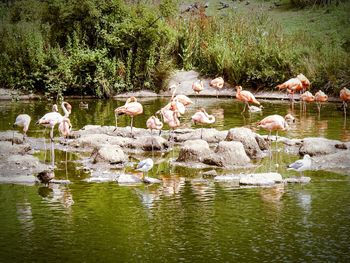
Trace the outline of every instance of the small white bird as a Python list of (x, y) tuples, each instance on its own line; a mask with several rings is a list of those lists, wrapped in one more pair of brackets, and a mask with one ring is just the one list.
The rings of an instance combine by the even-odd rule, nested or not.
[(304, 155), (303, 159), (298, 160), (293, 163), (289, 165), (288, 166), (287, 170), (294, 170), (301, 173), (306, 170), (310, 170), (311, 168), (312, 162), (312, 158), (307, 154), (305, 155)]
[(153, 160), (149, 158), (146, 159), (139, 162), (136, 168), (136, 171), (140, 171), (143, 172), (142, 181), (144, 178), (144, 173), (148, 174), (148, 171), (152, 169), (154, 164)]

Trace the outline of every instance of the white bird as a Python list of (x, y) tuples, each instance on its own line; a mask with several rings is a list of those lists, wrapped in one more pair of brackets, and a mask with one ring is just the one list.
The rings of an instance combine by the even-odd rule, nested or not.
[[(17, 116), (14, 125), (13, 123), (13, 128), (14, 126), (23, 127), (23, 141), (25, 141), (26, 136), (26, 132), (27, 132), (31, 121), (31, 117), (29, 115), (25, 114), (21, 114)], [(14, 139), (14, 135), (13, 133), (12, 145), (13, 145)]]
[(49, 127), (51, 128), (50, 135), (51, 141), (53, 141), (53, 131), (54, 127), (56, 124), (60, 124), (63, 121), (64, 117), (67, 118), (69, 117), (72, 108), (70, 104), (66, 102), (62, 102), (61, 106), (65, 114), (64, 116), (57, 112), (57, 104), (56, 106), (54, 105), (52, 110), (54, 111), (47, 113), (44, 116), (38, 120), (37, 124), (43, 125), (45, 128)]
[(136, 171), (140, 171), (143, 172), (142, 181), (144, 178), (144, 173), (148, 174), (148, 171), (152, 169), (154, 164), (153, 160), (149, 158), (146, 159), (139, 162), (136, 168)]
[(287, 170), (294, 170), (301, 173), (306, 170), (310, 170), (311, 168), (312, 162), (312, 158), (307, 154), (305, 155), (304, 155), (303, 159), (298, 160), (293, 163), (289, 165), (288, 164)]

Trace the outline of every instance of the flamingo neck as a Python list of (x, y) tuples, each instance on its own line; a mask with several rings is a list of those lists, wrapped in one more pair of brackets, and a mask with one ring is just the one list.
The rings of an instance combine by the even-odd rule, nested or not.
[(64, 117), (68, 117), (69, 116), (71, 112), (67, 110), (65, 106), (66, 104), (66, 102), (62, 102), (61, 105), (62, 108), (64, 113)]

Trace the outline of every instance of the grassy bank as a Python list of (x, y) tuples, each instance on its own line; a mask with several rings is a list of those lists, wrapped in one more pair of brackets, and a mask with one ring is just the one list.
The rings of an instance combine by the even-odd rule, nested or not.
[(234, 85), (238, 84), (257, 89), (273, 89), (275, 85), (302, 72), (311, 80), (313, 89), (323, 88), (327, 93), (336, 93), (341, 87), (350, 84), (350, 65), (349, 2), (333, 4), (325, 7), (311, 6), (300, 9), (292, 6), (290, 1), (284, 0), (276, 4), (272, 1), (227, 1), (229, 7), (223, 8), (219, 1), (211, 1), (208, 8), (204, 8), (204, 1), (198, 7), (186, 12), (182, 12), (187, 5), (174, 0), (150, 1), (140, 1), (137, 5), (133, 1), (111, 0), (84, 0), (79, 2), (58, 0), (44, 1), (31, 0), (27, 1), (11, 1), (0, 6), (1, 25), (0, 30), (0, 85), (7, 88), (28, 90), (58, 97), (65, 94), (108, 96), (125, 91), (147, 89), (159, 90), (174, 69), (195, 69), (207, 76), (223, 76), (226, 81)]

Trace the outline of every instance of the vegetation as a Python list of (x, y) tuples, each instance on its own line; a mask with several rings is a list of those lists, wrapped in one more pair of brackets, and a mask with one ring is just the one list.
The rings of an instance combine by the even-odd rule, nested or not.
[[(0, 85), (4, 87), (44, 93), (48, 95), (60, 96), (65, 94), (92, 95), (107, 97), (115, 93), (146, 88), (158, 91), (167, 77), (177, 68), (196, 69), (204, 75), (215, 76), (222, 75), (227, 82), (234, 84), (243, 84), (256, 88), (273, 88), (276, 84), (302, 72), (312, 81), (314, 87), (325, 87), (327, 92), (334, 92), (342, 86), (348, 84), (350, 79), (349, 36), (348, 27), (349, 21), (347, 15), (350, 8), (349, 4), (336, 1), (325, 9), (336, 18), (327, 22), (337, 30), (317, 27), (324, 24), (321, 20), (311, 24), (315, 32), (305, 29), (305, 19), (328, 19), (322, 1), (290, 1), (277, 10), (262, 9), (272, 3), (260, 1), (254, 2), (249, 8), (243, 3), (237, 2), (235, 8), (228, 9), (224, 16), (212, 6), (207, 10), (201, 8), (180, 15), (177, 0), (167, 0), (153, 1), (151, 6), (148, 1), (106, 0), (44, 0), (22, 0), (20, 1), (8, 1), (0, 6)], [(312, 2), (312, 8), (295, 11), (292, 6), (304, 7)], [(292, 11), (295, 16), (288, 16)], [(309, 12), (307, 18), (302, 16)]]

